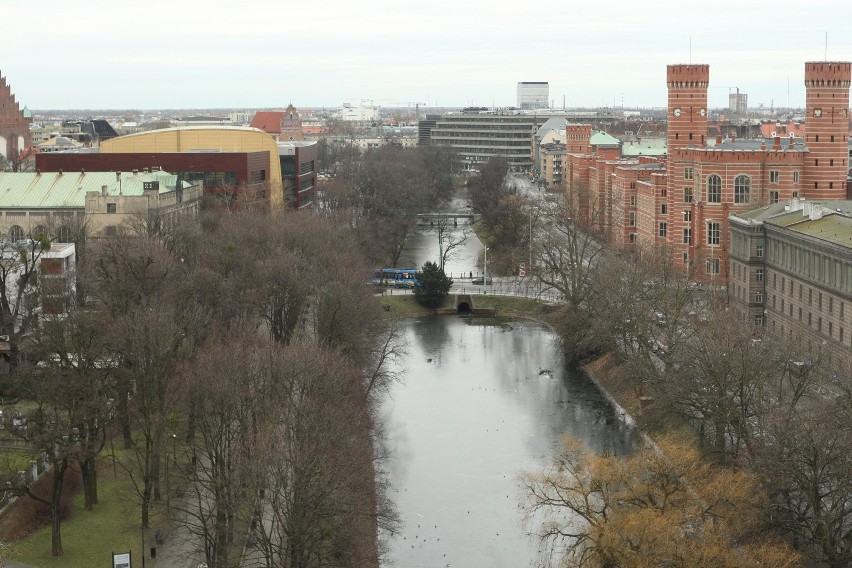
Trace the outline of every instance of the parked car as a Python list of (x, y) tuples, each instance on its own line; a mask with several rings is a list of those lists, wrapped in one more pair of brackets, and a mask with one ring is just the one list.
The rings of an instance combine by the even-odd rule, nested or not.
[(493, 284), (492, 278), (490, 277), (485, 278), (481, 277), (480, 278), (476, 278), (472, 280), (472, 284), (477, 285), (489, 285)]

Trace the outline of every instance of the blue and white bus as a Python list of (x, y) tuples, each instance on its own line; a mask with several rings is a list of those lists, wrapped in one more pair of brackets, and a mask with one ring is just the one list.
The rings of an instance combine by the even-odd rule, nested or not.
[(373, 280), (374, 285), (386, 287), (405, 288), (412, 288), (421, 286), (422, 282), (419, 278), (419, 273), (417, 269), (384, 268), (375, 270)]

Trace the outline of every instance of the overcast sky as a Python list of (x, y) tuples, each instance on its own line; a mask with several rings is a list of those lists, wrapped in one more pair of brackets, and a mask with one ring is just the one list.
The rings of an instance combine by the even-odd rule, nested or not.
[(848, 0), (720, 0), (705, 3), (670, 0), (583, 2), (579, 0), (509, 2), (470, 0), (363, 0), (242, 0), (238, 2), (89, 0), (78, 2), (47, 0), (35, 3), (3, 3), (0, 14), (0, 68), (21, 104), (33, 109), (282, 108), (291, 102), (298, 107), (330, 107), (370, 100), (381, 106), (413, 106), (416, 101), (431, 106), (515, 106), (518, 81), (548, 81), (553, 106), (587, 106), (614, 105), (663, 108), (666, 104), (665, 65), (690, 62), (710, 64), (709, 106), (726, 107), (729, 90), (736, 87), (749, 95), (749, 105), (804, 106), (804, 61), (818, 60), (852, 61), (852, 3)]

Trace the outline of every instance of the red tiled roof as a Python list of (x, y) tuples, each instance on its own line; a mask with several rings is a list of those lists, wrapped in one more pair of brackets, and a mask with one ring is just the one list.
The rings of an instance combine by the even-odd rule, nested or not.
[(797, 137), (802, 137), (804, 134), (804, 125), (792, 122), (787, 124), (769, 123), (762, 123), (760, 126), (762, 137), (770, 137), (773, 132), (778, 136), (783, 137), (787, 137), (791, 134)]
[(256, 113), (250, 125), (252, 127), (260, 129), (271, 134), (281, 134), (281, 120), (285, 113), (282, 111), (262, 111)]

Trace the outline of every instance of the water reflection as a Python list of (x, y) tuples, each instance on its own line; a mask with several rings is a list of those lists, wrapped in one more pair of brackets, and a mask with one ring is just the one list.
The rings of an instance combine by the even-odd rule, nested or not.
[[(471, 273), (480, 275), (482, 270), (479, 259), (484, 247), (468, 225), (460, 222), (458, 227), (451, 227), (447, 229), (452, 235), (453, 239), (458, 239), (464, 234), (468, 235), (466, 241), (451, 252), (447, 260), (445, 268), (446, 273), (452, 277), (457, 277), (463, 273), (467, 276)], [(439, 263), (440, 257), (440, 252), (437, 229), (430, 227), (419, 227), (406, 243), (405, 249), (398, 263), (399, 267), (408, 268), (419, 268), (427, 261)]]
[(532, 565), (535, 549), (524, 533), (518, 514), (517, 473), (547, 464), (566, 434), (580, 439), (591, 452), (623, 453), (631, 444), (632, 432), (624, 426), (595, 388), (585, 378), (563, 372), (563, 364), (554, 334), (541, 324), (520, 322), (503, 325), (472, 323), (458, 318), (428, 318), (406, 324), (410, 345), (405, 383), (394, 386), (382, 410), (393, 456), (389, 466), (394, 495), (403, 518), (402, 532), (392, 543), (390, 562), (395, 566), (519, 567)]

